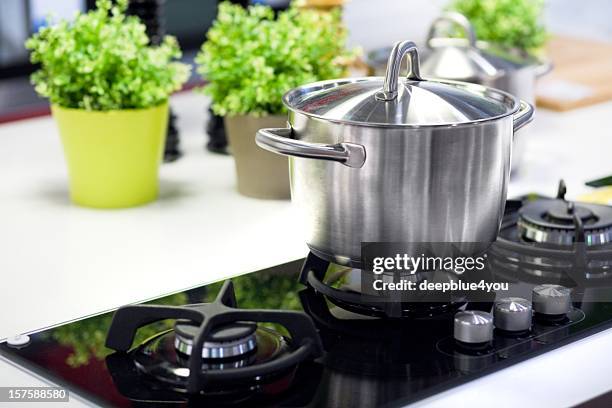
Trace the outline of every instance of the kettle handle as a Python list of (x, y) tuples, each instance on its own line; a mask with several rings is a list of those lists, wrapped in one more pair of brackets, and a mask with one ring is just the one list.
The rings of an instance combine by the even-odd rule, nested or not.
[(533, 120), (535, 114), (535, 110), (533, 105), (522, 100), (520, 100), (520, 107), (518, 111), (514, 114), (513, 121), (513, 131), (515, 132)]
[(362, 167), (365, 162), (366, 155), (364, 146), (358, 144), (345, 142), (334, 144), (313, 143), (294, 139), (291, 139), (292, 129), (290, 128), (277, 128), (261, 129), (257, 131), (256, 138), (256, 143), (259, 147), (277, 154), (305, 158), (333, 161), (339, 162), (349, 167), (358, 168)]
[(467, 17), (460, 13), (456, 12), (445, 12), (433, 21), (428, 32), (426, 43), (428, 47), (431, 47), (431, 40), (434, 39), (437, 32), (438, 26), (442, 23), (452, 23), (462, 28), (468, 40), (469, 45), (472, 49), (476, 47), (477, 37), (474, 29)]
[(396, 99), (398, 92), (398, 84), (402, 60), (408, 54), (408, 66), (409, 70), (407, 76), (407, 80), (421, 81), (418, 51), (414, 42), (410, 41), (400, 41), (395, 44), (391, 51), (388, 59), (383, 89), (375, 94), (376, 99), (382, 101), (390, 101)]

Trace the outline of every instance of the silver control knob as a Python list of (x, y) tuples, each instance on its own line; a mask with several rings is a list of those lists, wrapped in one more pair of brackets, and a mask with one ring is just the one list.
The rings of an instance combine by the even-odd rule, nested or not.
[(533, 288), (532, 297), (533, 308), (535, 312), (547, 315), (560, 315), (568, 313), (571, 309), (571, 290), (561, 285), (549, 284), (543, 284)]
[(472, 344), (483, 343), (491, 341), (493, 337), (493, 318), (490, 313), (479, 311), (461, 311), (456, 313), (454, 319), (454, 338), (460, 342)]
[(517, 297), (507, 297), (496, 301), (494, 308), (494, 323), (497, 328), (507, 331), (522, 331), (529, 330), (531, 326), (532, 316), (532, 303), (525, 299)]

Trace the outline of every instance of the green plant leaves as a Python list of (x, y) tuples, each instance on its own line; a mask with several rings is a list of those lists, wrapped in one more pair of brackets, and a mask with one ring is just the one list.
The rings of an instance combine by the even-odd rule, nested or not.
[(279, 114), (285, 111), (281, 98), (284, 93), (295, 87), (306, 83), (343, 76), (345, 69), (338, 61), (340, 57), (349, 58), (354, 54), (345, 50), (346, 31), (342, 25), (339, 12), (326, 13), (292, 8), (279, 14), (275, 20), (272, 8), (261, 6), (253, 6), (246, 9), (226, 2), (220, 4), (216, 21), (208, 32), (208, 37), (196, 59), (198, 71), (209, 83), (203, 90), (213, 99), (212, 109), (219, 115), (252, 114), (256, 115)]
[(190, 69), (188, 65), (172, 61), (182, 56), (176, 38), (167, 36), (159, 46), (150, 46), (145, 27), (138, 18), (125, 16), (127, 0), (117, 0), (115, 7), (110, 0), (97, 0), (97, 9), (84, 14), (78, 14), (72, 23), (61, 21), (52, 26), (43, 28), (26, 41), (26, 48), (31, 49), (31, 62), (40, 63), (41, 68), (31, 76), (31, 80), (39, 94), (50, 99), (51, 103), (65, 107), (100, 111), (124, 109), (141, 109), (158, 105), (166, 100), (171, 93), (179, 89), (188, 78)]
[(449, 9), (462, 13), (468, 18), (474, 27), (478, 38), (506, 47), (517, 48), (531, 54), (537, 54), (546, 42), (547, 38), (546, 30), (541, 20), (545, 0), (453, 0), (450, 4)]

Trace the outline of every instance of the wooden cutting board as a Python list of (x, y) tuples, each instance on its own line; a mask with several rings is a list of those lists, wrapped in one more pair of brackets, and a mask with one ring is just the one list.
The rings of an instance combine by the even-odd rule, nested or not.
[(607, 101), (612, 99), (612, 43), (601, 42), (560, 36), (555, 36), (549, 40), (547, 47), (548, 58), (553, 61), (554, 67), (552, 72), (538, 80), (536, 95), (537, 105), (543, 107), (559, 111), (564, 111)]

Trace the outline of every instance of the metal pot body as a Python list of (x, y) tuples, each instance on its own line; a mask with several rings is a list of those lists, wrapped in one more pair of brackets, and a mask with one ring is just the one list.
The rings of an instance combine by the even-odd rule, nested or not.
[(515, 96), (520, 99), (533, 104), (535, 100), (535, 82), (536, 78), (535, 71), (535, 67), (527, 66), (526, 67), (509, 72), (494, 78), (476, 78), (468, 82), (476, 83), (505, 91)]
[(485, 247), (496, 239), (504, 209), (510, 166), (513, 129), (512, 116), (478, 124), (449, 127), (417, 128), (410, 129), (369, 127), (334, 123), (292, 112), (289, 117), (293, 138), (301, 141), (333, 145), (345, 142), (364, 146), (367, 158), (361, 168), (351, 167), (332, 161), (290, 157), (290, 174), (292, 199), (307, 223), (307, 243), (314, 252), (332, 262), (357, 265), (360, 261), (362, 242), (460, 242), (483, 243)]
[[(504, 74), (498, 77), (487, 80), (473, 81), (476, 83), (505, 91), (530, 104), (535, 104), (535, 90), (537, 75), (537, 71), (542, 68), (534, 66), (527, 66)], [(511, 170), (513, 174), (518, 172), (526, 149), (526, 142), (529, 137), (530, 129), (526, 129), (515, 136), (513, 142), (513, 151), (511, 163)]]

